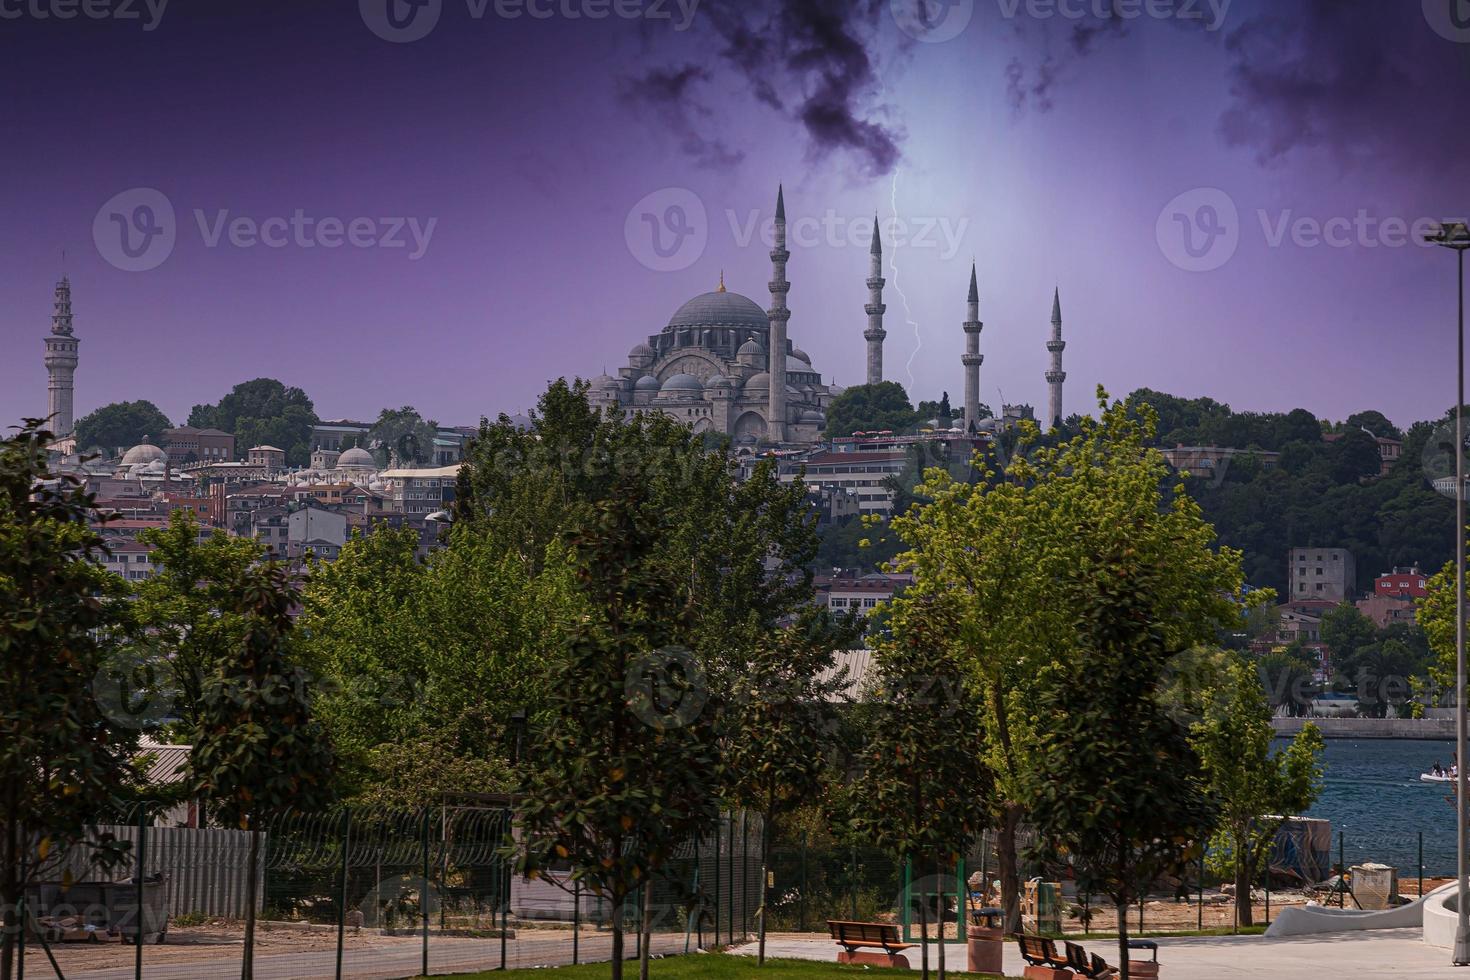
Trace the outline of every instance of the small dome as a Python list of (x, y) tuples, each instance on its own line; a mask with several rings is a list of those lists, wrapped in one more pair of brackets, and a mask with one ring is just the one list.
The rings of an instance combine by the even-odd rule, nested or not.
[(811, 359), (804, 351), (798, 348), (793, 348), (791, 352), (791, 357), (796, 360), (798, 360), (810, 366), (811, 364)]
[(510, 426), (519, 431), (526, 431), (532, 429), (534, 424), (531, 418), (524, 414), (516, 414), (509, 417)]
[(133, 466), (145, 464), (160, 460), (167, 463), (168, 457), (165, 451), (145, 441), (129, 449), (123, 456), (121, 460), (121, 466)]
[(342, 468), (355, 468), (376, 470), (378, 466), (376, 461), (370, 452), (360, 447), (353, 447), (344, 451), (337, 459), (337, 467)]
[(723, 375), (715, 375), (705, 385), (706, 389), (717, 388), (729, 388), (734, 387), (734, 382), (729, 378)]
[(604, 373), (598, 376), (591, 381), (590, 386), (592, 390), (609, 389), (614, 389), (618, 387), (618, 380)]
[(746, 380), (744, 387), (747, 391), (758, 389), (764, 390), (768, 390), (770, 386), (770, 377), (768, 373), (763, 372), (755, 375)]
[(753, 339), (745, 342), (738, 350), (737, 355), (742, 357), (754, 355), (760, 355), (763, 351), (759, 344)]
[(661, 387), (660, 383), (656, 377), (652, 375), (645, 375), (637, 380), (634, 386), (636, 390), (643, 391), (653, 391), (657, 392)]
[(698, 379), (690, 375), (681, 373), (671, 376), (662, 383), (660, 391), (666, 393), (676, 392), (687, 393), (698, 393), (703, 391), (703, 385)]
[(630, 360), (656, 357), (656, 352), (647, 343), (639, 343), (631, 349), (628, 356)]
[(801, 413), (800, 422), (803, 423), (824, 424), (826, 420), (824, 413), (818, 410), (807, 410)]
[(846, 392), (846, 387), (835, 384), (828, 385), (828, 395), (834, 398)]

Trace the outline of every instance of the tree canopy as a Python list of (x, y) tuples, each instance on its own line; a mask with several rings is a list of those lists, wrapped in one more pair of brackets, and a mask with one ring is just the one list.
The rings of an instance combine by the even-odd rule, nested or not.
[(920, 420), (902, 384), (886, 380), (875, 385), (859, 385), (848, 388), (835, 398), (827, 408), (827, 434), (829, 438), (846, 437), (857, 431), (877, 431), (890, 430), (896, 433), (910, 432)]
[(215, 405), (195, 405), (191, 411), (188, 422), (190, 426), (215, 428), (235, 435), (237, 449), (242, 453), (256, 445), (271, 445), (284, 450), (288, 465), (305, 466), (310, 460), (312, 430), (319, 421), (310, 398), (299, 387), (288, 387), (276, 379), (259, 378), (238, 384)]
[(141, 443), (145, 437), (160, 445), (164, 431), (172, 427), (172, 423), (151, 401), (139, 400), (112, 403), (102, 406), (77, 421), (74, 434), (78, 448), (84, 451), (99, 450), (109, 453)]

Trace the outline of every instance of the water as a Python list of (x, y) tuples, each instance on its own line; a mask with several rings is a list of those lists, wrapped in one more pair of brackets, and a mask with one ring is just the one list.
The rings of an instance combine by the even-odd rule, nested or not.
[(1396, 866), (1402, 880), (1417, 876), (1419, 836), (1423, 832), (1425, 876), (1453, 876), (1456, 865), (1455, 815), (1452, 790), (1448, 784), (1424, 783), (1418, 777), (1437, 761), (1447, 768), (1453, 757), (1453, 741), (1370, 739), (1360, 741), (1327, 739), (1324, 756), (1325, 770), (1323, 792), (1307, 815), (1331, 820), (1333, 836), (1332, 862), (1337, 861), (1339, 831), (1344, 835), (1343, 853), (1348, 866), (1369, 861)]

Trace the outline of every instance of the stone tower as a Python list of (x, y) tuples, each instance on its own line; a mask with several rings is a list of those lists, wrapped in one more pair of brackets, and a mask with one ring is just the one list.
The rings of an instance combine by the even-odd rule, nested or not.
[(778, 196), (775, 218), (775, 242), (770, 254), (772, 265), (772, 279), (769, 285), (771, 305), (768, 311), (769, 325), (768, 363), (769, 389), (767, 440), (775, 445), (786, 441), (786, 382), (787, 326), (790, 316), (786, 299), (790, 284), (786, 280), (786, 263), (790, 255), (786, 247), (786, 219), (784, 205), (784, 189), (778, 186)]
[(1063, 354), (1066, 344), (1062, 337), (1062, 319), (1058, 288), (1054, 293), (1054, 301), (1051, 321), (1052, 325), (1051, 339), (1047, 344), (1047, 348), (1051, 355), (1051, 368), (1045, 375), (1049, 388), (1049, 404), (1048, 425), (1052, 428), (1060, 427), (1063, 417), (1063, 385), (1067, 376), (1063, 369)]
[(51, 333), (45, 340), (45, 364), (48, 374), (48, 427), (58, 440), (72, 435), (74, 421), (73, 402), (75, 370), (78, 364), (78, 341), (73, 334), (73, 319), (69, 279), (65, 275), (55, 286), (54, 306)]
[(978, 287), (975, 267), (973, 263), (967, 302), (967, 319), (962, 326), (966, 335), (966, 351), (962, 357), (965, 379), (964, 412), (964, 428), (967, 433), (973, 433), (979, 423), (979, 374), (984, 358), (978, 349), (983, 325), (979, 318), (979, 304)]
[(870, 294), (865, 309), (868, 319), (868, 326), (864, 333), (867, 346), (867, 368), (866, 383), (872, 385), (883, 381), (883, 342), (886, 336), (883, 326), (883, 318), (886, 308), (881, 295), (886, 280), (882, 277), (882, 250), (878, 218), (875, 214), (870, 255), (870, 273), (866, 283)]

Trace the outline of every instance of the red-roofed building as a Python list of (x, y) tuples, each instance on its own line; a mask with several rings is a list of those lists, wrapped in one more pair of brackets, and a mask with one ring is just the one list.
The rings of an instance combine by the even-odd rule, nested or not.
[(1427, 596), (1427, 576), (1416, 566), (1406, 567), (1396, 567), (1392, 572), (1383, 574), (1375, 579), (1374, 591), (1376, 595), (1400, 598), (1422, 598)]

